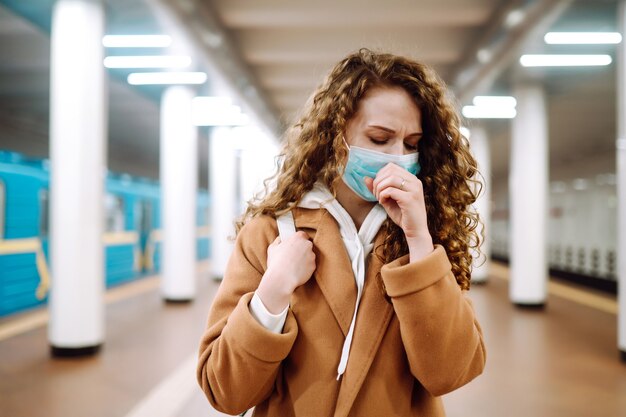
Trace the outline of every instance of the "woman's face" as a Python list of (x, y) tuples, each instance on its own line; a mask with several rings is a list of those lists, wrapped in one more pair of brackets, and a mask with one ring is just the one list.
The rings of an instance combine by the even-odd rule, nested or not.
[(421, 112), (408, 93), (402, 87), (391, 87), (386, 86), (373, 88), (359, 101), (356, 114), (348, 121), (346, 129), (346, 139), (349, 145), (374, 150), (380, 152), (397, 155), (403, 155), (417, 152), (417, 145), (422, 136)]

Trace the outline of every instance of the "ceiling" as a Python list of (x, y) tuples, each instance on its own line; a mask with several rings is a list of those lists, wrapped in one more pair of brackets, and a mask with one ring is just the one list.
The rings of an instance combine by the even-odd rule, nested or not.
[[(107, 0), (107, 33), (165, 33), (169, 28), (159, 16), (165, 13), (190, 40), (198, 66), (214, 66), (264, 124), (278, 133), (290, 122), (332, 65), (346, 55), (362, 47), (406, 55), (433, 66), (458, 96), (466, 100), (473, 93), (509, 94), (516, 83), (531, 80), (544, 84), (548, 100), (551, 178), (577, 175), (584, 171), (614, 170), (615, 114), (615, 64), (603, 68), (535, 70), (523, 69), (516, 61), (522, 53), (552, 52), (573, 53), (574, 47), (545, 46), (540, 38), (546, 30), (617, 30), (616, 2), (607, 0), (590, 1), (508, 0), (343, 0), (320, 0), (313, 2), (298, 0), (215, 0), (210, 2), (189, 0)], [(41, 158), (48, 156), (49, 40), (51, 0), (0, 0), (0, 149), (10, 149)], [(132, 88), (125, 83), (125, 72), (109, 71), (109, 169), (158, 179), (159, 98), (161, 90), (157, 88)], [(482, 121), (490, 136), (494, 176), (505, 181), (508, 170), (510, 121)], [(511, 28), (506, 25), (508, 14), (517, 7), (532, 11), (537, 16)], [(206, 187), (207, 155), (206, 141), (200, 140), (200, 182)], [(477, 51), (493, 45), (494, 57), (487, 65), (477, 60)], [(577, 52), (609, 53), (615, 57), (615, 47), (575, 47)]]
[(296, 113), (329, 69), (344, 56), (363, 47), (405, 55), (430, 64), (445, 78), (449, 78), (464, 57), (464, 53), (485, 27), (503, 2), (499, 0), (475, 0), (417, 1), (407, 0), (373, 1), (350, 0), (346, 1), (323, 0), (314, 2), (267, 0), (252, 2), (241, 0), (218, 0), (213, 2), (216, 13), (232, 35), (244, 60), (256, 76), (260, 85), (268, 94), (280, 116), (288, 120)]

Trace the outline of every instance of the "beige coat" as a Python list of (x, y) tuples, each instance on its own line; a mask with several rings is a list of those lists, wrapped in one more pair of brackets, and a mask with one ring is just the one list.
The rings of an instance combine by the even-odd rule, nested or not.
[[(463, 386), (481, 373), (485, 363), (485, 351), (481, 330), (475, 318), (471, 303), (463, 294), (451, 272), (451, 267), (443, 247), (437, 245), (434, 252), (418, 262), (408, 264), (408, 255), (383, 266), (374, 255), (369, 256), (364, 290), (357, 317), (354, 338), (345, 375), (337, 382), (337, 367), (355, 307), (356, 286), (349, 260), (335, 219), (324, 209), (313, 210), (297, 208), (294, 213), (296, 227), (309, 235), (313, 242), (317, 265), (313, 278), (294, 292), (282, 335), (271, 333), (252, 317), (248, 305), (266, 268), (267, 248), (278, 234), (275, 220), (266, 215), (250, 221), (240, 232), (223, 280), (209, 313), (208, 325), (201, 341), (197, 378), (209, 401), (216, 409), (234, 415), (256, 405), (254, 416), (299, 417), (338, 417), (445, 416), (440, 396)], [(383, 295), (383, 289), (375, 276), (380, 270), (389, 300)], [(375, 247), (382, 243), (380, 233), (375, 240)]]

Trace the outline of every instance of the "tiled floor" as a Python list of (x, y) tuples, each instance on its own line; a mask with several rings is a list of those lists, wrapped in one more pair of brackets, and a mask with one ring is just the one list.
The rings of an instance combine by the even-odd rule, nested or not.
[(470, 293), (485, 334), (487, 349), (487, 364), (484, 374), (468, 385), (444, 398), (449, 417), (479, 416), (484, 417), (603, 417), (626, 416), (626, 364), (619, 361), (617, 345), (617, 316), (555, 296), (550, 296), (545, 311), (535, 311), (516, 308), (509, 302), (507, 281), (493, 277), (487, 285), (473, 287)]
[[(107, 308), (107, 334), (103, 351), (96, 357), (77, 360), (50, 359), (45, 327), (41, 326), (0, 341), (0, 417), (57, 417), (90, 416), (213, 417), (223, 415), (212, 410), (195, 384), (195, 377), (189, 367), (189, 360), (195, 353), (207, 312), (217, 284), (204, 277), (205, 263), (199, 269), (201, 283), (196, 301), (187, 305), (163, 304), (155, 285), (144, 285), (140, 290), (128, 289), (128, 296), (111, 297)], [(486, 372), (472, 383), (443, 398), (449, 417), (553, 417), (626, 416), (626, 364), (619, 362), (616, 345), (616, 316), (610, 312), (580, 304), (557, 296), (551, 296), (544, 311), (527, 311), (513, 307), (508, 300), (507, 281), (494, 276), (487, 285), (473, 287), (470, 293), (485, 334), (488, 356)], [(500, 266), (498, 274), (507, 273)]]

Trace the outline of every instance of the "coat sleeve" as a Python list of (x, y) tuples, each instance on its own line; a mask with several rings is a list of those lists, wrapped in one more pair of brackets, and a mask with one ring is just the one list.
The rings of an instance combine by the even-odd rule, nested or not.
[(482, 373), (485, 365), (486, 355), (482, 331), (475, 317), (471, 301), (464, 296), (451, 271), (451, 266), (443, 247), (438, 245), (432, 253), (415, 263), (408, 263), (408, 254), (382, 267), (381, 275), (399, 321), (402, 341), (405, 348), (412, 373), (433, 396), (440, 396), (450, 392), (464, 385)]
[(262, 326), (250, 313), (249, 304), (266, 268), (267, 248), (277, 235), (275, 223), (269, 218), (262, 217), (252, 220), (239, 232), (232, 255), (227, 265), (225, 275), (210, 309), (207, 326), (200, 343), (197, 377), (200, 385), (212, 406), (219, 411), (229, 414), (239, 414), (263, 401), (271, 394), (282, 361), (289, 354), (297, 335), (297, 325), (293, 314), (289, 311), (282, 334), (276, 334)]

